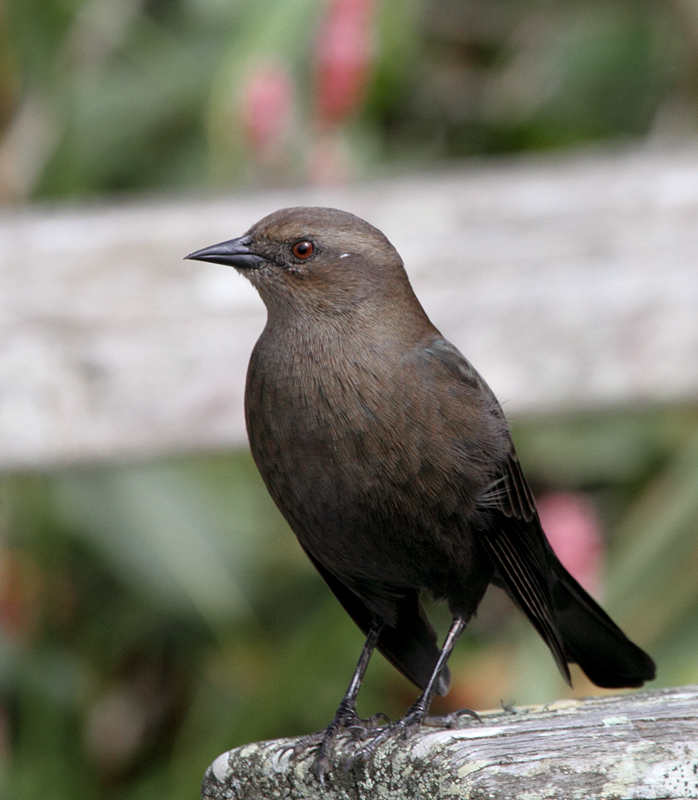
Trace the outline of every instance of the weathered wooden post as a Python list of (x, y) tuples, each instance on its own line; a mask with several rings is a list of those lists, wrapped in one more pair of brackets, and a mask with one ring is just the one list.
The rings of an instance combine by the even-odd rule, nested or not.
[(396, 740), (381, 746), (367, 763), (356, 763), (348, 771), (345, 766), (353, 751), (351, 734), (345, 734), (323, 789), (313, 773), (313, 750), (292, 752), (300, 740), (287, 739), (249, 744), (224, 753), (213, 762), (204, 778), (201, 800), (374, 800), (385, 797), (400, 800), (512, 800), (517, 797), (532, 800), (672, 800), (698, 797), (698, 685), (606, 697), (563, 701), (549, 705), (483, 714), (481, 723), (465, 717), (459, 730), (425, 727), (408, 740)]

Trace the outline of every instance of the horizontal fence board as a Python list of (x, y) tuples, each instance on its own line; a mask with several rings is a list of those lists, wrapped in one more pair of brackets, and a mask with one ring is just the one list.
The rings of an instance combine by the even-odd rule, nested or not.
[(91, 460), (139, 457), (235, 447), (245, 444), (242, 400), (247, 359), (264, 322), (263, 304), (245, 280), (226, 267), (181, 260), (190, 251), (240, 234), (261, 216), (287, 205), (331, 205), (352, 211), (381, 228), (401, 252), (417, 293), (434, 322), (482, 372), (512, 415), (588, 409), (621, 404), (694, 402), (698, 397), (698, 150), (685, 149), (672, 153), (648, 150), (464, 164), (438, 174), (394, 176), (346, 187), (290, 189), (172, 202), (157, 199), (86, 207), (40, 207), (2, 211), (0, 218), (0, 469), (44, 467)]

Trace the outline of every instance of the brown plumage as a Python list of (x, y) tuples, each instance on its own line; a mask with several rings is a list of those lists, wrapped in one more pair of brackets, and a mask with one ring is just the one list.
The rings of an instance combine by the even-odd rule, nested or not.
[[(234, 266), (254, 284), (268, 309), (267, 324), (253, 351), (248, 370), (245, 409), (252, 454), (269, 491), (321, 575), (368, 638), (353, 682), (323, 740), (318, 767), (322, 777), (333, 738), (341, 727), (355, 721), (354, 701), (373, 646), (425, 692), (395, 729), (421, 721), (435, 693), (448, 691), (447, 657), (491, 582), (503, 587), (543, 637), (564, 677), (569, 682), (568, 662), (577, 662), (594, 683), (607, 687), (638, 686), (655, 676), (653, 660), (632, 643), (561, 565), (546, 540), (498, 401), (477, 372), (430, 322), (410, 286), (399, 255), (380, 231), (349, 213), (327, 208), (294, 208), (278, 211), (255, 224), (244, 236), (195, 252), (187, 257)], [(422, 589), (447, 602), (455, 620), (442, 650), (418, 600)]]

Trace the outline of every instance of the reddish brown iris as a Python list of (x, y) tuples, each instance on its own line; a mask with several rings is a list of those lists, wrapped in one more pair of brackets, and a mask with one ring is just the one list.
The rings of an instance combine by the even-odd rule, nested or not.
[(293, 256), (301, 260), (304, 260), (310, 257), (314, 251), (314, 246), (312, 242), (305, 240), (296, 243), (292, 248), (292, 252)]

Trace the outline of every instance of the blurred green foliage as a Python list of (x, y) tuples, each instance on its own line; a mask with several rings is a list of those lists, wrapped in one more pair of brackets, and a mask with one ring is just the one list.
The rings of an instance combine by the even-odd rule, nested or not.
[[(319, 181), (482, 154), (524, 151), (622, 137), (677, 137), (696, 133), (698, 9), (690, 0), (386, 0), (370, 4), (369, 54), (353, 66), (357, 102), (340, 115), (323, 94), (334, 74), (321, 45), (329, 1), (311, 0), (9, 0), (0, 5), (0, 202), (125, 192)], [(92, 465), (70, 471), (0, 476), (0, 793), (15, 800), (195, 798), (204, 768), (222, 751), (248, 741), (315, 731), (327, 723), (345, 689), (361, 646), (361, 635), (312, 570), (267, 495), (247, 454), (133, 465)], [(698, 490), (698, 413), (693, 408), (518, 420), (514, 432), (523, 463), (537, 490), (582, 490), (596, 502), (608, 536), (604, 603), (620, 624), (658, 659), (660, 685), (698, 681)], [(567, 691), (544, 647), (499, 592), (493, 591), (452, 659), (455, 687), (439, 708), (547, 701)], [(359, 712), (401, 714), (415, 691), (379, 657), (374, 658), (360, 699)], [(444, 609), (431, 608), (443, 630)], [(592, 689), (579, 679), (578, 693)]]
[[(5, 633), (0, 641), (0, 735), (3, 796), (18, 798), (183, 798), (196, 796), (203, 770), (218, 753), (248, 741), (311, 732), (327, 723), (345, 689), (362, 644), (362, 636), (310, 566), (264, 489), (248, 453), (125, 466), (94, 466), (42, 475), (6, 475), (0, 483), (3, 537), (0, 619)], [(650, 650), (660, 664), (658, 686), (698, 681), (698, 584), (695, 579), (698, 558), (698, 411), (686, 408), (518, 421), (514, 433), (525, 468), (538, 492), (574, 488), (593, 497), (608, 533), (604, 604), (631, 636)], [(547, 701), (569, 693), (542, 642), (501, 593), (493, 589), (453, 658), (454, 687), (435, 710)], [(396, 718), (415, 697), (415, 690), (379, 656), (372, 661), (358, 708), (366, 716), (381, 710)], [(444, 608), (432, 606), (430, 611), (442, 632), (448, 622)], [(577, 673), (576, 694), (595, 690)]]
[(683, 136), (696, 133), (698, 10), (692, 0), (374, 0), (363, 0), (370, 28), (357, 21), (355, 35), (366, 39), (364, 61), (343, 69), (337, 53), (338, 81), (356, 82), (357, 100), (340, 119), (323, 112), (328, 86), (321, 77), (333, 52), (325, 53), (327, 11), (343, 4), (321, 0), (7, 0), (0, 7), (0, 200), (76, 196), (107, 192), (237, 185), (260, 182), (318, 181), (341, 174), (361, 174), (390, 163), (428, 163), (453, 157), (556, 147), (614, 137), (640, 137), (653, 133)]

